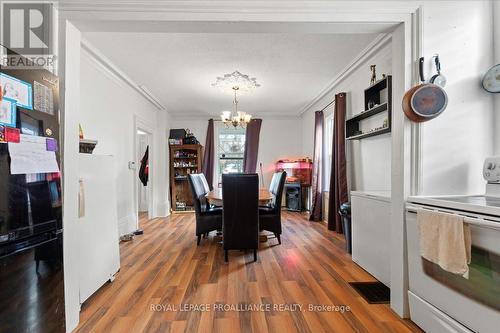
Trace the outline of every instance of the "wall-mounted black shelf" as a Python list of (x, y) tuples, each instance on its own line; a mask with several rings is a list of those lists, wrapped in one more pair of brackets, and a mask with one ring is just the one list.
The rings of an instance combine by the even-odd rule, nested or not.
[[(384, 78), (376, 82), (364, 91), (364, 106), (365, 110), (346, 120), (346, 140), (357, 140), (391, 132), (392, 102), (392, 77), (389, 75)], [(385, 112), (387, 113), (387, 123), (383, 128), (381, 123), (379, 128), (371, 130), (367, 132), (360, 133), (360, 121)], [(376, 106), (369, 108), (373, 103)]]
[(390, 133), (391, 131), (391, 129), (386, 127), (384, 128), (383, 128), (368, 132), (356, 135), (351, 136), (346, 138), (348, 140), (357, 140), (365, 138), (383, 134), (386, 133)]
[(379, 113), (386, 111), (388, 107), (388, 103), (387, 102), (380, 105), (378, 105), (368, 110), (362, 112), (348, 119), (347, 121), (357, 121), (365, 119)]

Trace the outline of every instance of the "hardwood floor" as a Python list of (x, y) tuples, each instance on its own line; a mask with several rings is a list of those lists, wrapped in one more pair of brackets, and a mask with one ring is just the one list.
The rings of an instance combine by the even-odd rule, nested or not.
[[(346, 254), (342, 237), (333, 232), (328, 231), (324, 225), (308, 221), (304, 214), (283, 212), (283, 226), (282, 245), (277, 245), (277, 239), (269, 239), (267, 243), (261, 243), (258, 262), (254, 263), (252, 252), (230, 251), (228, 265), (224, 261), (222, 247), (213, 233), (197, 247), (194, 232), (194, 214), (179, 214), (166, 218), (140, 222), (145, 235), (135, 237), (133, 241), (120, 244), (121, 268), (114, 282), (104, 286), (83, 305), (77, 332), (282, 332), (290, 333), (297, 332), (421, 332), (413, 323), (399, 319), (387, 305), (370, 305), (347, 284), (351, 281), (373, 281), (372, 277), (351, 261), (350, 255)], [(309, 304), (348, 306), (350, 311), (308, 311)], [(210, 311), (201, 311), (204, 304), (208, 304)], [(187, 312), (189, 305), (198, 307)], [(241, 311), (251, 306), (254, 311)]]

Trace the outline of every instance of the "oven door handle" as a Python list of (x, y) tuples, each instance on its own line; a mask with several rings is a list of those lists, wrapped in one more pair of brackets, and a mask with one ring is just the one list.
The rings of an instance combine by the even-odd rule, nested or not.
[(456, 215), (460, 216), (464, 218), (464, 223), (480, 227), (492, 229), (500, 231), (500, 222), (491, 221), (481, 217), (472, 217), (461, 214), (458, 214), (448, 210), (434, 209), (430, 207), (429, 208), (423, 207), (419, 207), (407, 205), (407, 212), (417, 213), (419, 208), (438, 212), (446, 214)]
[(465, 217), (464, 219), (464, 223), (468, 223), (467, 224), (490, 229), (499, 230), (500, 232), (500, 223), (496, 222), (489, 221), (481, 218), (471, 218)]

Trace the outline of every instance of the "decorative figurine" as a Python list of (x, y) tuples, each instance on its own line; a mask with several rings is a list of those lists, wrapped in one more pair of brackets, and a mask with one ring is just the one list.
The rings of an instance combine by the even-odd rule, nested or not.
[(372, 73), (370, 84), (371, 85), (373, 85), (376, 81), (377, 80), (376, 77), (376, 65), (370, 65), (370, 69)]
[(385, 118), (383, 122), (383, 128), (387, 128), (388, 126), (388, 118)]

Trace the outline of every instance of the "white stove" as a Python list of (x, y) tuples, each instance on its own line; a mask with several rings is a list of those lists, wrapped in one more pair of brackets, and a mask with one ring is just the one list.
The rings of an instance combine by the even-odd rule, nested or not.
[[(483, 168), (483, 176), (486, 181), (485, 194), (479, 195), (431, 196), (433, 197), (419, 196), (409, 197), (407, 203), (406, 224), (408, 257), (409, 289), (408, 293), (410, 306), (411, 319), (427, 332), (431, 333), (452, 332), (497, 332), (500, 325), (500, 268), (500, 156), (486, 159)], [(419, 237), (416, 213), (420, 208), (464, 216), (464, 223), (470, 224), (472, 243), (472, 256), (469, 279), (444, 271), (438, 266), (424, 260), (420, 257)]]
[(407, 202), (432, 206), (438, 208), (443, 208), (454, 209), (462, 211), (482, 214), (496, 216), (500, 217), (500, 156), (497, 156), (486, 159), (483, 166), (483, 176), (486, 181), (485, 195), (468, 195), (462, 196), (458, 195), (454, 196), (410, 196)]

